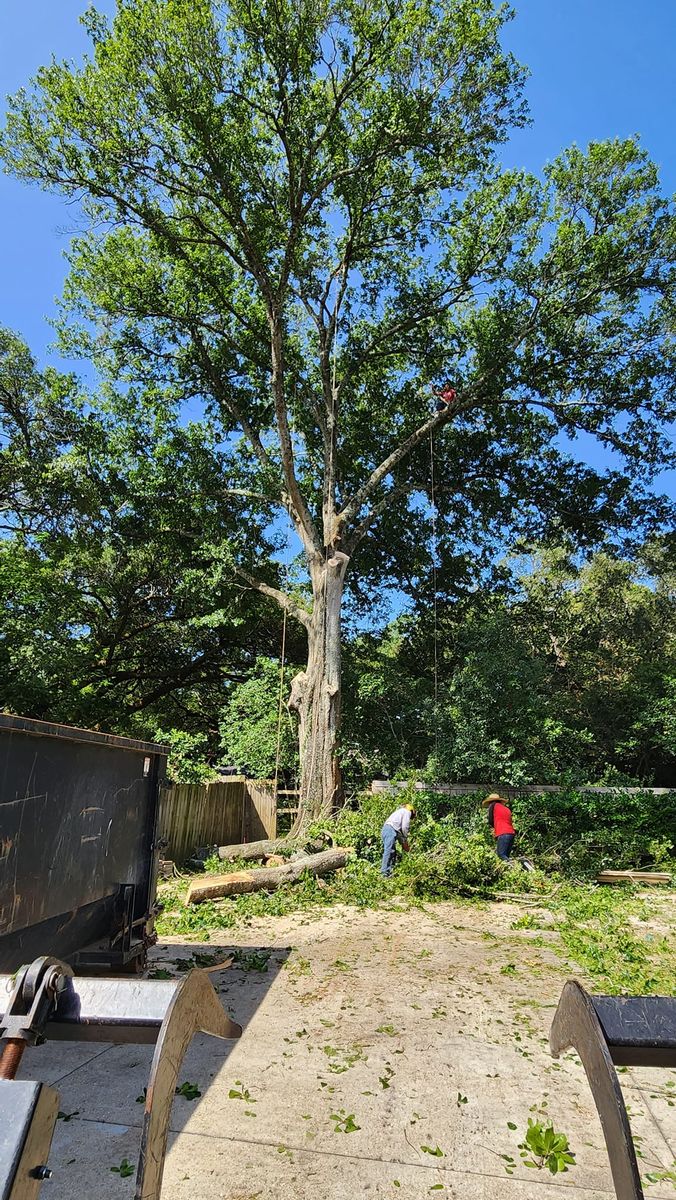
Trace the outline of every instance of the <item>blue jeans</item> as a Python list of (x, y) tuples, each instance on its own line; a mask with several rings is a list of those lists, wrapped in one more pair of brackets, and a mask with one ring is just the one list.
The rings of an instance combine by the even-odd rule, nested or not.
[(496, 840), (496, 851), (499, 858), (504, 861), (508, 861), (510, 856), (515, 836), (514, 834), (500, 834)]
[(396, 845), (398, 838), (397, 832), (391, 825), (384, 824), (381, 833), (381, 838), (383, 845), (383, 852), (381, 868), (381, 873), (383, 877), (389, 877), (392, 873), (393, 868), (396, 860)]

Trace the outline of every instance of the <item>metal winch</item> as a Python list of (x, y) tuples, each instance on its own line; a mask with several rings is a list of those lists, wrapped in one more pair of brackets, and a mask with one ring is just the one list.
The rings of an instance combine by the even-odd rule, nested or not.
[(134, 1200), (158, 1200), (162, 1182), (170, 1115), (181, 1062), (194, 1035), (199, 1031), (224, 1039), (239, 1038), (242, 1029), (226, 1015), (206, 971), (194, 969), (177, 982), (118, 978), (74, 977), (71, 967), (55, 958), (42, 956), (12, 976), (0, 975), (0, 1200), (36, 1200), (42, 1181), (51, 1177), (48, 1158), (59, 1107), (58, 1091), (45, 1084), (15, 1079), (26, 1046), (39, 1045), (48, 1039), (99, 1042), (156, 1044), (147, 1089)]

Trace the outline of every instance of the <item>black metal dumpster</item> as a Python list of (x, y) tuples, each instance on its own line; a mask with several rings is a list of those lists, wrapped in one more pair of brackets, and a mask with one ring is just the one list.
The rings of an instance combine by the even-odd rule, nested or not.
[(158, 852), (157, 839), (158, 792), (166, 761), (166, 747), (117, 736), (0, 714), (0, 971), (10, 971), (40, 955), (52, 955), (69, 961), (79, 969), (131, 970), (144, 964), (147, 946), (154, 940), (153, 924)]

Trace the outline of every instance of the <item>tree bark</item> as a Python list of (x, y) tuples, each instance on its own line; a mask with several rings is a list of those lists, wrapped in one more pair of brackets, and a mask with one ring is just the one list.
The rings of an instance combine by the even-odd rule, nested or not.
[(308, 657), (306, 669), (293, 678), (288, 707), (299, 715), (300, 787), (299, 814), (289, 836), (293, 839), (301, 835), (312, 821), (332, 815), (342, 800), (342, 781), (337, 753), (341, 713), (341, 608), (345, 574), (349, 560), (348, 555), (339, 550), (333, 550), (327, 558), (311, 564), (313, 592), (313, 609), (308, 625)]
[(266, 839), (249, 843), (227, 845), (219, 847), (218, 853), (221, 860), (226, 861), (238, 859), (255, 861), (265, 858), (282, 850), (300, 850), (304, 847), (302, 842), (293, 843), (288, 837), (274, 839)]
[(274, 891), (283, 884), (296, 881), (305, 871), (314, 876), (323, 876), (344, 867), (351, 851), (348, 847), (326, 851), (299, 859), (281, 866), (238, 871), (220, 875), (204, 876), (190, 884), (185, 903), (192, 904), (200, 903), (207, 900), (261, 890)]

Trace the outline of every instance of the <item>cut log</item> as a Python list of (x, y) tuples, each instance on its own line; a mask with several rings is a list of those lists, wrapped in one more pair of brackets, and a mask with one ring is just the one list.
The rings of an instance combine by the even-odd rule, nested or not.
[(222, 846), (218, 849), (219, 858), (223, 861), (231, 861), (237, 859), (241, 859), (249, 861), (259, 860), (282, 851), (302, 849), (302, 844), (298, 842), (291, 842), (285, 838), (262, 840), (250, 843)]
[(672, 879), (669, 872), (661, 872), (633, 870), (603, 870), (597, 876), (597, 882), (607, 884), (616, 884), (629, 882), (656, 885), (668, 885)]
[(344, 867), (351, 852), (350, 848), (338, 848), (307, 856), (281, 866), (238, 871), (220, 875), (207, 875), (194, 880), (191, 884), (186, 899), (187, 904), (201, 903), (207, 900), (261, 890), (273, 891), (282, 885), (299, 879), (306, 871), (315, 876), (323, 876)]
[(261, 860), (273, 855), (281, 853), (283, 856), (286, 852), (305, 853), (307, 845), (313, 850), (321, 850), (325, 844), (325, 840), (320, 840), (309, 843), (299, 840), (292, 840), (285, 838), (262, 840), (249, 843), (221, 846), (218, 850), (219, 858), (223, 861), (232, 861), (238, 859), (248, 861)]

